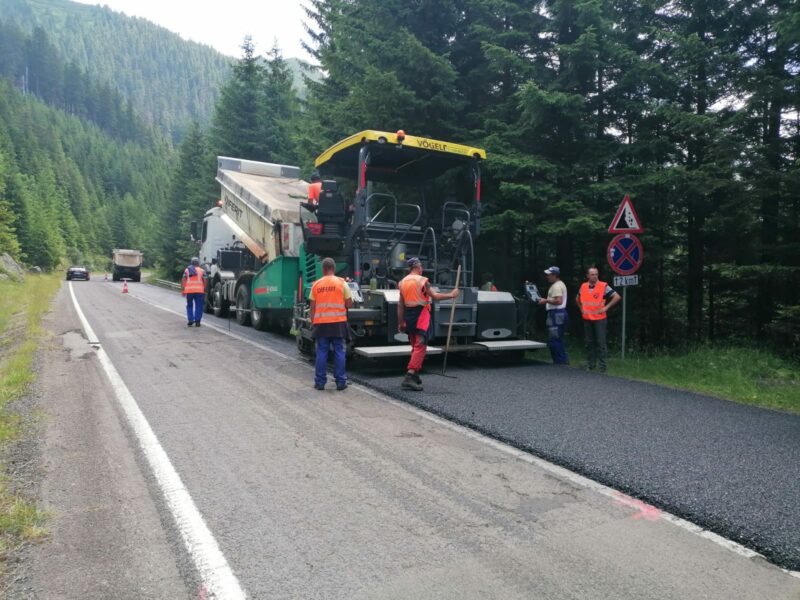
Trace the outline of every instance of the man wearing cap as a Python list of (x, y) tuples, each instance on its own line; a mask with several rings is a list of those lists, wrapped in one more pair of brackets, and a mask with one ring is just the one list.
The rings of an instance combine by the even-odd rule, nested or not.
[(315, 212), (318, 204), (322, 188), (322, 182), (319, 173), (315, 172), (310, 176), (310, 183), (308, 189), (308, 201), (300, 204), (305, 208), (311, 212)]
[(546, 305), (547, 314), (546, 325), (548, 332), (548, 344), (554, 364), (565, 365), (569, 364), (569, 360), (564, 343), (564, 334), (568, 321), (568, 317), (566, 309), (567, 301), (567, 289), (560, 277), (560, 269), (556, 266), (552, 266), (544, 271), (550, 286), (547, 297), (539, 300), (539, 305)]
[(400, 297), (397, 310), (398, 326), (400, 332), (406, 332), (412, 347), (412, 353), (407, 368), (407, 372), (400, 387), (407, 390), (422, 391), (423, 387), (419, 375), (426, 354), (427, 344), (427, 334), (431, 321), (431, 301), (452, 299), (457, 297), (460, 292), (457, 288), (448, 293), (440, 293), (432, 289), (429, 280), (422, 275), (423, 269), (419, 258), (414, 257), (407, 260), (407, 266), (410, 272), (399, 284)]
[(607, 312), (622, 299), (607, 283), (599, 280), (599, 270), (595, 267), (590, 267), (587, 271), (587, 281), (582, 284), (576, 302), (582, 313), (587, 363), (587, 370), (594, 370), (597, 361), (600, 372), (606, 372), (607, 344)]
[(186, 296), (187, 326), (191, 327), (193, 325), (200, 327), (201, 317), (202, 319), (205, 297), (205, 274), (203, 269), (199, 267), (199, 257), (192, 257), (190, 264), (185, 270), (181, 281), (182, 287), (182, 293)]

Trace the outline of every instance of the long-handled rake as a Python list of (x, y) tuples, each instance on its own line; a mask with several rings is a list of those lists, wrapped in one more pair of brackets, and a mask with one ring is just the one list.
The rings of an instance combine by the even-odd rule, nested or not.
[[(457, 295), (452, 301), (446, 344), (442, 370), (442, 375), (445, 376), (448, 355), (449, 353), (451, 339), (453, 323), (455, 315), (456, 304), (458, 297)], [(455, 285), (457, 290), (460, 282), (461, 265), (458, 265)]]

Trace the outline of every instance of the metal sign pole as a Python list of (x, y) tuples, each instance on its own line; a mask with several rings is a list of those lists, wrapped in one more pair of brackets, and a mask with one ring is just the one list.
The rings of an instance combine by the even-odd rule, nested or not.
[(628, 286), (624, 286), (622, 296), (622, 333), (621, 356), (622, 360), (626, 359), (625, 358), (626, 331), (626, 302), (627, 292)]

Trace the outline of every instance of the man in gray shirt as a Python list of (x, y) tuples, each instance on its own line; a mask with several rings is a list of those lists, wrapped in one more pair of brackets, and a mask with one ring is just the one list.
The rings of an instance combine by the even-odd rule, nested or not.
[(560, 269), (556, 266), (552, 266), (544, 271), (550, 286), (547, 297), (539, 300), (539, 305), (546, 305), (547, 315), (546, 325), (548, 332), (548, 344), (554, 364), (569, 365), (569, 360), (564, 343), (564, 334), (568, 321), (568, 317), (566, 308), (567, 302), (567, 287), (560, 278)]

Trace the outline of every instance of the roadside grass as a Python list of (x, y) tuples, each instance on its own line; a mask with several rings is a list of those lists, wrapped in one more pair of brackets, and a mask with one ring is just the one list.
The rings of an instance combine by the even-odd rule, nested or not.
[[(4, 445), (17, 438), (22, 432), (22, 426), (19, 416), (9, 412), (8, 405), (28, 392), (35, 378), (34, 366), (35, 354), (44, 333), (41, 323), (44, 315), (49, 309), (50, 301), (60, 284), (60, 273), (38, 275), (28, 274), (22, 282), (0, 280), (0, 445)], [(5, 570), (5, 564), (11, 551), (22, 543), (41, 539), (48, 534), (45, 528), (46, 514), (13, 490), (13, 486), (7, 476), (0, 474), (0, 576)]]
[[(733, 346), (702, 345), (683, 352), (628, 353), (624, 361), (620, 358), (618, 349), (611, 350), (608, 365), (608, 373), (615, 376), (660, 384), (665, 386), (698, 392), (742, 403), (800, 414), (800, 365), (763, 350)], [(571, 365), (582, 368), (585, 362), (583, 345), (573, 341), (569, 348)]]

